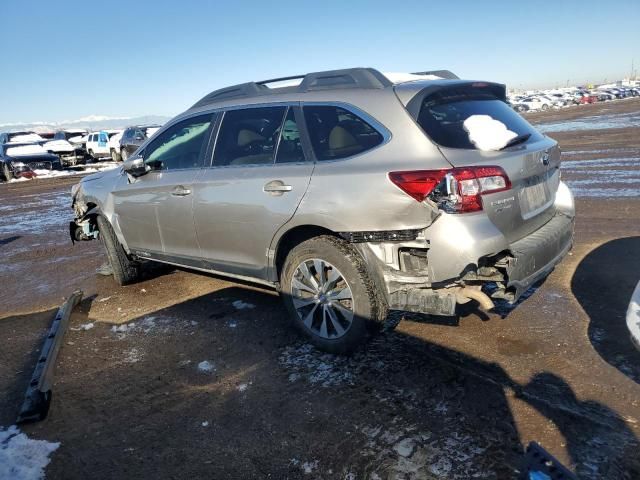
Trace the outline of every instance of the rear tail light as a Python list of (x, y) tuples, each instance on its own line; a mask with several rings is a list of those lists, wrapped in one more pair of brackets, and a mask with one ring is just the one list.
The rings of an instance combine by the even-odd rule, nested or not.
[(437, 204), (441, 209), (453, 213), (461, 213), (479, 211), (483, 209), (481, 195), (489, 193), (495, 193), (511, 189), (511, 183), (507, 175), (502, 168), (495, 166), (481, 166), (436, 170), (429, 170), (394, 172), (389, 173), (390, 180), (401, 189), (417, 201), (421, 202), (428, 198)]

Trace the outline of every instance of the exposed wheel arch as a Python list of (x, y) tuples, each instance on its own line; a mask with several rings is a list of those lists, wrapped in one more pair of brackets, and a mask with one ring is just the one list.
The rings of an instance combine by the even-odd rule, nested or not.
[(278, 280), (279, 280), (284, 262), (289, 252), (296, 246), (301, 243), (314, 237), (325, 235), (338, 237), (338, 234), (326, 228), (315, 225), (300, 225), (289, 230), (281, 236), (275, 249), (274, 261), (275, 271)]

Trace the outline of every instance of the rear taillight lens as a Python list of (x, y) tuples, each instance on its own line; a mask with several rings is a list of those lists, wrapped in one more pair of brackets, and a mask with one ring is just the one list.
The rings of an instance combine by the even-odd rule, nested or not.
[(507, 175), (502, 168), (495, 166), (483, 166), (481, 167), (470, 167), (439, 170), (430, 170), (395, 172), (388, 173), (390, 180), (406, 193), (418, 201), (421, 202), (428, 198), (436, 203), (441, 209), (454, 213), (474, 212), (482, 210), (482, 194), (495, 193), (511, 189), (511, 183)]

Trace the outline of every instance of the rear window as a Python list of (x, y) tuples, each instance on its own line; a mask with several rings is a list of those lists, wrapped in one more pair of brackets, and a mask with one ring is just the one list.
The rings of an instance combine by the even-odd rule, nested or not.
[(423, 101), (418, 117), (418, 123), (426, 134), (437, 144), (444, 147), (466, 149), (476, 149), (475, 145), (469, 140), (469, 135), (463, 127), (463, 122), (472, 115), (487, 115), (503, 123), (508, 129), (519, 135), (531, 134), (529, 141), (540, 140), (540, 135), (530, 124), (503, 101), (490, 94), (477, 93), (477, 89), (459, 89), (448, 90), (428, 96)]
[(331, 160), (344, 158), (358, 154), (375, 147), (383, 142), (383, 136), (363, 119), (351, 112), (343, 108), (335, 106), (305, 106), (303, 110), (305, 118), (315, 155), (318, 160)]

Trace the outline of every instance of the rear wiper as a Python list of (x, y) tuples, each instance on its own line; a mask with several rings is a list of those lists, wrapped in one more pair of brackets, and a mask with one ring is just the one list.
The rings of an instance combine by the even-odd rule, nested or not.
[(532, 134), (530, 133), (525, 133), (527, 134), (522, 134), (517, 136), (512, 139), (503, 147), (499, 150), (503, 150), (505, 149), (525, 142), (530, 138)]

